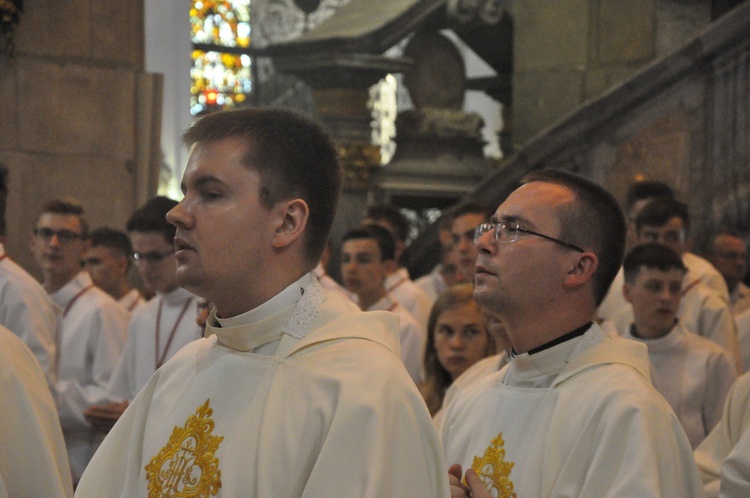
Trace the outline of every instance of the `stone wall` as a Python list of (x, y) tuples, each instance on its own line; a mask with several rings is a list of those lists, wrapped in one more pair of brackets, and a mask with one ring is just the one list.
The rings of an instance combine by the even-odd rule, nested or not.
[(664, 181), (675, 188), (679, 199), (688, 203), (692, 221), (693, 238), (698, 247), (710, 232), (720, 227), (732, 227), (750, 234), (750, 84), (750, 3), (745, 3), (717, 21), (683, 47), (648, 65), (636, 74), (537, 136), (504, 165), (502, 169), (478, 187), (471, 197), (501, 202), (523, 175), (537, 168), (554, 167), (575, 171), (593, 179), (609, 189), (622, 203), (628, 186), (635, 180), (644, 178)]
[(514, 144), (524, 145), (537, 134), (574, 111), (584, 103), (598, 96), (625, 79), (656, 58), (680, 46), (695, 35), (710, 22), (710, 3), (702, 0), (568, 0), (557, 2), (545, 0), (524, 0), (507, 3), (514, 22), (513, 126), (512, 135)]
[(0, 161), (9, 167), (10, 189), (6, 216), (8, 227), (6, 249), (11, 256), (33, 273), (37, 270), (28, 249), (28, 239), (43, 201), (60, 196), (74, 196), (85, 205), (92, 227), (106, 225), (121, 228), (139, 200), (149, 195), (148, 175), (143, 171), (153, 154), (151, 124), (157, 116), (144, 104), (158, 92), (158, 80), (143, 74), (143, 0), (126, 0), (115, 2), (92, 0), (36, 0), (25, 2), (25, 10), (15, 31), (15, 59), (0, 55)]

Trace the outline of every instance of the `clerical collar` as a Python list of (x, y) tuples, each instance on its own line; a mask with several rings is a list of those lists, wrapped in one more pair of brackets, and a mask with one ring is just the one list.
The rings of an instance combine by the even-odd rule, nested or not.
[(215, 317), (221, 327), (230, 327), (251, 324), (264, 319), (285, 308), (298, 302), (306, 287), (310, 284), (311, 278), (311, 274), (307, 273), (283, 290), (278, 294), (264, 303), (253, 309), (239, 315), (233, 317), (225, 318)]
[[(532, 355), (551, 348), (559, 344), (583, 335), (591, 326), (594, 322), (588, 322), (582, 326), (551, 341), (528, 351), (528, 355)], [(512, 348), (511, 352), (511, 356), (518, 355)]]

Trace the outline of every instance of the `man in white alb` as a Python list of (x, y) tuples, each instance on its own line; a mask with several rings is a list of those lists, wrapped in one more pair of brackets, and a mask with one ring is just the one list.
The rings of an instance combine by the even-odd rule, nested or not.
[(131, 289), (128, 279), (128, 275), (131, 265), (131, 259), (133, 251), (131, 242), (127, 234), (119, 230), (106, 227), (101, 227), (89, 232), (89, 247), (84, 258), (84, 265), (95, 285), (109, 294), (131, 313), (139, 306), (143, 305), (145, 301), (137, 289)]
[[(57, 341), (61, 325), (61, 310), (54, 304), (41, 285), (21, 267), (13, 261), (5, 251), (4, 244), (0, 242), (0, 323), (20, 338), (32, 351), (42, 367), (48, 384), (53, 394), (57, 375)], [(5, 238), (6, 228), (5, 216), (8, 180), (6, 167), (0, 164), (0, 241)]]
[(344, 282), (348, 290), (357, 296), (360, 308), (364, 311), (388, 311), (399, 317), (401, 357), (411, 377), (417, 385), (423, 380), (422, 369), (422, 360), (426, 335), (426, 331), (396, 299), (385, 290), (384, 282), (389, 272), (388, 265), (395, 265), (395, 241), (389, 230), (378, 225), (368, 225), (348, 231), (342, 238), (341, 271)]
[(395, 256), (394, 260), (396, 264), (390, 271), (385, 280), (385, 288), (415, 319), (420, 325), (426, 329), (432, 302), (426, 292), (419, 288), (411, 278), (407, 269), (402, 263), (403, 256), (406, 249), (406, 242), (410, 227), (409, 221), (396, 206), (388, 204), (377, 204), (368, 207), (367, 211), (362, 221), (362, 225), (379, 225), (389, 230), (393, 236), (396, 243)]
[(478, 303), (503, 321), (512, 345), (511, 361), (505, 367), (458, 393), (446, 409), (440, 430), (448, 464), (453, 496), (548, 496), (637, 496), (642, 497), (701, 496), (700, 483), (688, 440), (669, 405), (651, 384), (646, 346), (606, 334), (591, 318), (620, 266), (625, 240), (625, 223), (617, 203), (607, 191), (587, 180), (566, 171), (544, 170), (529, 174), (498, 208), (489, 223), (482, 224), (475, 230), (479, 253), (476, 265), (475, 296)]
[(91, 407), (84, 415), (97, 428), (107, 432), (155, 371), (186, 344), (202, 336), (202, 329), (196, 323), (199, 298), (188, 291), (178, 286), (174, 253), (174, 241), (175, 227), (165, 220), (167, 213), (178, 203), (174, 200), (160, 196), (152, 199), (134, 213), (127, 222), (126, 227), (133, 246), (136, 266), (146, 287), (156, 293), (155, 297), (134, 312), (128, 326), (128, 339), (119, 363), (113, 373), (107, 389), (107, 398), (112, 402), (101, 406)]
[(87, 223), (82, 206), (72, 199), (57, 199), (45, 203), (30, 240), (31, 249), (42, 271), (44, 288), (62, 311), (62, 330), (59, 342), (59, 358), (58, 379), (56, 385), (59, 415), (66, 443), (74, 481), (78, 480), (102, 439), (84, 418), (83, 411), (89, 407), (103, 402), (108, 381), (122, 351), (129, 313), (109, 295), (94, 286), (88, 273), (82, 270), (81, 263), (87, 247)]
[(2, 394), (3, 422), (0, 427), (0, 497), (72, 497), (73, 485), (64, 441), (53, 398), (48, 388), (42, 369), (29, 349), (21, 340), (4, 327), (0, 326), (0, 390)]
[(342, 177), (335, 148), (317, 125), (287, 110), (252, 108), (211, 114), (198, 121), (183, 137), (191, 152), (182, 183), (184, 198), (167, 217), (177, 228), (175, 239), (178, 282), (214, 304), (203, 339), (189, 343), (155, 373), (110, 432), (77, 487), (78, 497), (160, 496), (355, 497), (416, 496), (445, 497), (449, 495), (443, 459), (423, 401), (400, 360), (395, 316), (381, 312), (362, 313), (352, 302), (323, 290), (311, 272), (319, 260), (334, 217)]
[(652, 379), (654, 385), (674, 410), (694, 449), (700, 443), (719, 421), (726, 394), (738, 376), (733, 359), (728, 351), (711, 341), (690, 332), (675, 317), (680, 303), (682, 284), (686, 269), (679, 255), (666, 246), (651, 243), (636, 246), (625, 256), (624, 265), (625, 281), (623, 292), (625, 298), (632, 306), (635, 321), (624, 336), (647, 345), (652, 366)]

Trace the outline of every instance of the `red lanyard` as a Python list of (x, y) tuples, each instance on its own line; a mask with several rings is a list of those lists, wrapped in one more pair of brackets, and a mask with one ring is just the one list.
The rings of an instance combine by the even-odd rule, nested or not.
[(141, 299), (140, 296), (137, 296), (130, 305), (127, 309), (130, 312), (132, 312), (134, 308), (138, 305)]
[(90, 285), (84, 288), (75, 295), (67, 305), (63, 313), (62, 317), (65, 318), (77, 300), (90, 289), (95, 286), (91, 283)]
[(175, 335), (180, 322), (192, 301), (192, 297), (187, 300), (180, 313), (171, 330), (164, 349), (159, 357), (160, 344), (159, 346), (160, 330), (160, 321), (163, 302), (163, 298), (160, 298), (156, 321), (155, 348), (155, 370), (159, 368), (165, 362), (167, 353)]

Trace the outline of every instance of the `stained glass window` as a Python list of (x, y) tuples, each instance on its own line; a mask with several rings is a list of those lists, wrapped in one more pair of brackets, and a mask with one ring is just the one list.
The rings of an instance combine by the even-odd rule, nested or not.
[(219, 110), (230, 109), (246, 101), (253, 88), (252, 75), (252, 57), (241, 52), (251, 44), (251, 0), (191, 0), (190, 18), (192, 29), (191, 33), (193, 46), (191, 76), (191, 114), (196, 116)]

